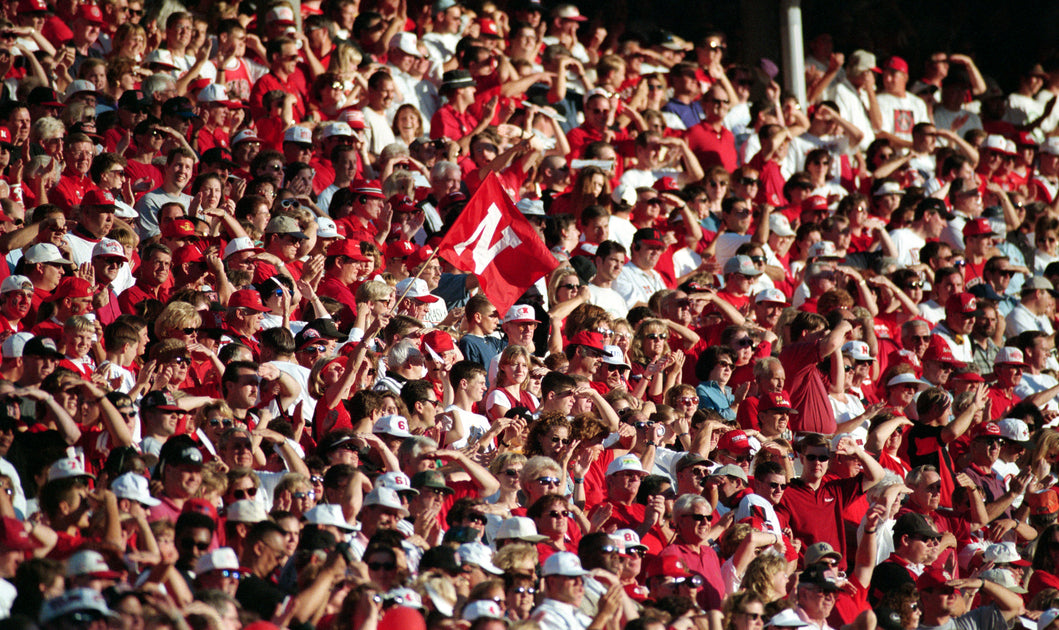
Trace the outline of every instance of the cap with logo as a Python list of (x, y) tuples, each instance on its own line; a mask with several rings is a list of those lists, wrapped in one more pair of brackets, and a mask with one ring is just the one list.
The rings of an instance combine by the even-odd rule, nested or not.
[(581, 562), (577, 555), (570, 552), (561, 551), (553, 554), (547, 558), (542, 569), (542, 576), (551, 576), (556, 575), (568, 577), (582, 577), (591, 573), (583, 569)]
[(751, 447), (748, 436), (744, 431), (736, 429), (737, 430), (730, 430), (723, 434), (717, 444), (716, 448), (731, 453), (745, 454), (751, 450)]
[(372, 430), (376, 434), (383, 434), (402, 438), (406, 438), (414, 436), (408, 430), (409, 424), (407, 419), (400, 415), (386, 415), (379, 418), (374, 424)]
[(285, 143), (291, 143), (308, 145), (312, 145), (312, 132), (305, 127), (296, 125), (289, 128), (284, 132), (283, 141)]
[(509, 308), (503, 319), (503, 324), (512, 323), (529, 323), (540, 324), (541, 322), (536, 318), (533, 306), (524, 304), (515, 304)]
[(414, 299), (420, 302), (429, 303), (437, 302), (440, 298), (430, 293), (428, 286), (424, 279), (414, 278), (407, 278), (397, 283), (396, 288), (398, 296), (402, 295), (406, 298)]
[(154, 507), (161, 504), (161, 501), (151, 496), (149, 489), (149, 483), (147, 479), (144, 475), (133, 472), (129, 472), (121, 475), (115, 479), (111, 484), (111, 489), (114, 493), (116, 497), (131, 500), (148, 507)]
[(746, 276), (759, 276), (764, 272), (755, 266), (751, 258), (745, 255), (737, 255), (726, 260), (723, 269), (723, 275), (738, 274)]
[(741, 480), (745, 483), (748, 483), (748, 478), (745, 471), (739, 466), (732, 464), (727, 464), (718, 468), (711, 472), (709, 476), (713, 478), (720, 477), (730, 477)]

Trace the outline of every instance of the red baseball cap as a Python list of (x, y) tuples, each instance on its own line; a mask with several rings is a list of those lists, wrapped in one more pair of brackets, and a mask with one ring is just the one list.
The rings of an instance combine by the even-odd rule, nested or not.
[(908, 74), (909, 70), (908, 63), (902, 58), (897, 56), (893, 56), (888, 59), (883, 68), (885, 70), (889, 70), (902, 72)]
[(960, 361), (955, 358), (948, 343), (936, 337), (934, 341), (930, 344), (924, 354), (923, 359), (925, 361), (929, 360), (954, 366), (958, 368), (963, 368), (966, 364)]
[(948, 581), (952, 579), (948, 574), (937, 568), (933, 567), (927, 567), (919, 577), (916, 582), (916, 586), (918, 590), (924, 590), (941, 587), (946, 587)]
[(1002, 437), (1001, 429), (997, 423), (988, 421), (974, 425), (970, 433), (972, 440), (981, 437)]
[(408, 258), (407, 263), (408, 268), (412, 269), (424, 263), (433, 255), (434, 251), (432, 247), (428, 245), (421, 247)]
[(828, 210), (828, 203), (826, 197), (819, 195), (814, 195), (806, 198), (802, 203), (802, 211), (824, 211)]
[(49, 301), (57, 301), (68, 297), (72, 299), (89, 297), (93, 297), (92, 285), (86, 280), (79, 277), (67, 276), (62, 279), (52, 294)]
[(45, 0), (20, 0), (16, 11), (20, 14), (27, 13), (36, 13), (51, 12)]
[(716, 448), (719, 450), (724, 450), (731, 453), (747, 453), (750, 449), (750, 444), (747, 434), (740, 429), (727, 431), (719, 440)]
[(765, 394), (762, 398), (758, 408), (762, 411), (767, 411), (775, 409), (783, 409), (795, 414), (800, 413), (794, 408), (786, 391)]
[(364, 262), (369, 260), (362, 252), (358, 242), (347, 239), (340, 239), (331, 243), (326, 250), (326, 257), (345, 256), (357, 261)]
[(575, 334), (567, 343), (565, 347), (576, 346), (585, 346), (599, 351), (604, 352), (604, 346), (603, 337), (599, 332), (583, 330)]
[(673, 177), (667, 176), (659, 179), (653, 184), (652, 188), (661, 193), (670, 192), (679, 192), (680, 188), (677, 184), (676, 180)]
[(684, 559), (678, 556), (661, 556), (655, 558), (649, 562), (646, 571), (647, 578), (659, 576), (672, 577), (687, 577), (693, 575)]
[(229, 308), (249, 308), (261, 312), (267, 312), (271, 309), (263, 305), (259, 292), (251, 289), (242, 289), (233, 293), (229, 300), (228, 305)]
[(80, 5), (75, 15), (75, 19), (81, 19), (90, 23), (101, 24), (105, 24), (100, 8), (94, 4), (85, 3)]
[(430, 331), (422, 336), (421, 342), (436, 352), (440, 353), (453, 350), (455, 346), (451, 335), (444, 331), (435, 329)]
[(385, 258), (408, 258), (417, 251), (415, 245), (406, 240), (398, 240), (387, 243), (385, 250)]
[(970, 293), (965, 292), (952, 295), (947, 301), (945, 307), (946, 315), (960, 314), (969, 316), (978, 314), (978, 310), (977, 297)]
[(1026, 494), (1026, 501), (1030, 508), (1032, 514), (1037, 515), (1053, 514), (1059, 512), (1059, 493), (1054, 489), (1050, 488), (1039, 492), (1030, 492)]
[(162, 238), (179, 238), (189, 236), (197, 236), (195, 229), (194, 222), (189, 219), (179, 218), (167, 223), (161, 232)]
[(205, 256), (203, 252), (197, 244), (186, 244), (176, 249), (172, 254), (172, 263), (174, 266), (192, 262), (201, 262), (205, 260)]
[(38, 541), (29, 535), (26, 527), (26, 523), (15, 518), (7, 517), (2, 517), (2, 522), (0, 522), (0, 550), (9, 551), (28, 551), (37, 549), (42, 546)]
[(116, 207), (116, 202), (114, 196), (110, 191), (95, 188), (88, 191), (83, 197), (81, 203), (82, 206), (93, 206)]
[(967, 222), (963, 228), (962, 232), (964, 237), (974, 236), (996, 235), (988, 219), (984, 218), (978, 218)]
[(386, 198), (383, 194), (381, 184), (376, 180), (365, 180), (362, 179), (353, 181), (350, 187), (353, 192), (360, 195), (364, 195), (373, 198), (386, 200)]

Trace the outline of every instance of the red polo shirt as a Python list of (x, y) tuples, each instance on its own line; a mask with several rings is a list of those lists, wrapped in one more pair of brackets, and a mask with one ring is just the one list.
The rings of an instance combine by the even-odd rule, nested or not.
[(863, 475), (851, 478), (826, 481), (815, 491), (801, 479), (792, 480), (781, 501), (775, 508), (778, 517), (792, 529), (795, 538), (800, 539), (805, 547), (820, 542), (827, 542), (842, 555), (839, 568), (845, 569), (848, 556), (847, 547), (842, 515), (847, 506), (863, 493), (862, 487)]
[(728, 129), (722, 126), (720, 131), (716, 131), (708, 122), (702, 122), (688, 130), (686, 138), (690, 148), (699, 160), (704, 170), (717, 165), (723, 166), (727, 171), (732, 172), (738, 167), (734, 136)]

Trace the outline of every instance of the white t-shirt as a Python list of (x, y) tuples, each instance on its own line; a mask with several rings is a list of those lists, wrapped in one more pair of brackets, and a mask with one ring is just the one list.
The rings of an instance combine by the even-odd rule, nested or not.
[(879, 93), (876, 98), (882, 115), (882, 129), (900, 138), (908, 141), (912, 141), (912, 129), (915, 124), (926, 122), (930, 122), (930, 116), (924, 101), (908, 92), (902, 98), (886, 93)]
[[(459, 416), (465, 430), (464, 437), (454, 442), (446, 448), (460, 449), (477, 440), (489, 431), (490, 423), (486, 417), (476, 413), (465, 411), (454, 405), (449, 405), (444, 411), (450, 414)], [(450, 431), (454, 425), (451, 420), (442, 421), (442, 428), (446, 431)], [(488, 444), (483, 445), (485, 451), (493, 450), (493, 446)]]
[(395, 142), (395, 136), (388, 120), (385, 115), (377, 113), (369, 107), (365, 106), (361, 111), (363, 112), (365, 124), (369, 132), (369, 141), (368, 151), (375, 155), (379, 155), (386, 146)]
[(651, 296), (656, 292), (667, 288), (660, 274), (653, 269), (649, 270), (644, 270), (629, 262), (623, 267), (621, 272), (612, 284), (613, 288), (622, 298), (630, 309), (639, 302), (646, 304)]
[(588, 286), (590, 295), (589, 299), (589, 303), (603, 308), (614, 318), (624, 318), (628, 313), (629, 308), (621, 295), (611, 288), (604, 288), (589, 284)]
[(898, 254), (898, 263), (903, 266), (907, 267), (920, 263), (919, 250), (926, 245), (926, 240), (910, 228), (900, 228), (889, 233), (891, 239)]
[(976, 129), (983, 129), (981, 119), (977, 114), (963, 109), (957, 110), (950, 110), (939, 104), (934, 110), (934, 118), (936, 127), (940, 129), (948, 129), (953, 131), (963, 137), (966, 132)]

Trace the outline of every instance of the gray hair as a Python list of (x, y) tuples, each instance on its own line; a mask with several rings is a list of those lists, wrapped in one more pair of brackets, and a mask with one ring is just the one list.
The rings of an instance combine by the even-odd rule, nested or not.
[(452, 162), (443, 160), (435, 163), (430, 172), (430, 179), (432, 183), (436, 180), (438, 180), (451, 171), (454, 171), (462, 175), (462, 173), (459, 166)]
[(409, 458), (417, 458), (423, 454), (437, 450), (438, 446), (437, 442), (430, 438), (423, 436), (413, 436), (403, 440), (399, 446), (397, 452), (398, 458), (403, 461)]
[(402, 340), (393, 346), (387, 353), (387, 365), (391, 368), (397, 368), (405, 365), (415, 359), (424, 360), (421, 351), (409, 340)]
[(541, 455), (530, 458), (525, 462), (520, 476), (520, 480), (523, 485), (527, 484), (540, 476), (544, 471), (555, 471), (560, 474), (563, 468), (552, 458)]
[(144, 96), (148, 98), (153, 98), (154, 94), (170, 89), (176, 88), (176, 82), (170, 75), (163, 73), (155, 73), (143, 80), (141, 86)]
[(66, 130), (64, 125), (58, 118), (50, 117), (42, 117), (33, 123), (31, 127), (30, 140), (36, 142), (40, 142), (46, 139), (57, 138), (61, 138), (65, 136)]
[(709, 506), (709, 501), (704, 497), (700, 495), (687, 493), (680, 496), (676, 499), (673, 509), (673, 514), (674, 518), (678, 518), (683, 515), (690, 512), (696, 507), (700, 505), (705, 505)]

